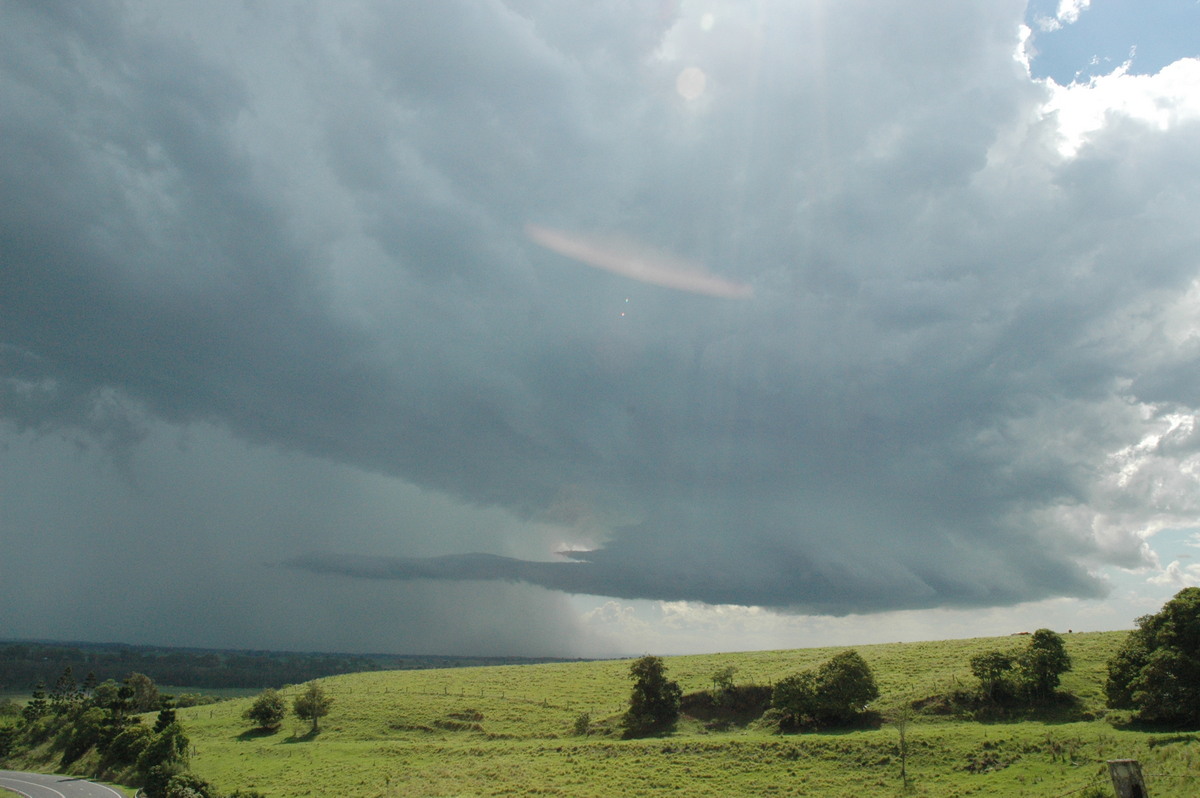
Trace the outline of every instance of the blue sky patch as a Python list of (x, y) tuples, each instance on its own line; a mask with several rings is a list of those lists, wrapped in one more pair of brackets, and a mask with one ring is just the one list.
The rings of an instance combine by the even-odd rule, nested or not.
[(1153, 74), (1180, 58), (1200, 56), (1200, 4), (1194, 0), (1096, 0), (1081, 12), (1074, 23), (1062, 22), (1058, 30), (1047, 30), (1043, 20), (1054, 20), (1059, 6), (1057, 0), (1033, 0), (1029, 3), (1026, 20), (1033, 32), (1032, 74), (1037, 78), (1050, 77), (1063, 86), (1075, 81), (1085, 82), (1091, 77), (1109, 73), (1126, 61), (1131, 61), (1130, 74)]

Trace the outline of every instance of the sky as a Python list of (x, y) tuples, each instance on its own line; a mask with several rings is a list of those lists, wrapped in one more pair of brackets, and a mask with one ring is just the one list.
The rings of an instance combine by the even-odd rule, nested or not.
[(263, 649), (583, 657), (691, 653), (1127, 627), (1200, 574), (1200, 43), (1200, 5), (1191, 0), (1020, 2), (502, 0), (158, 3), (0, 0), (0, 574), (0, 637)]

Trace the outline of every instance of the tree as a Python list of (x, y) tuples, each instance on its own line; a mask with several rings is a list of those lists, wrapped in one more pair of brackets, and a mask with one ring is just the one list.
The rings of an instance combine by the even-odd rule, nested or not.
[(739, 668), (733, 666), (729, 666), (713, 673), (711, 677), (714, 692), (720, 692), (734, 688), (734, 676)]
[(283, 698), (276, 690), (269, 688), (262, 692), (244, 714), (244, 718), (257, 724), (257, 728), (274, 731), (279, 728), (286, 714), (286, 706)]
[(852, 722), (860, 715), (867, 704), (880, 696), (871, 668), (855, 650), (848, 650), (837, 655), (814, 670), (805, 671), (785, 678), (776, 684), (772, 696), (772, 706), (781, 713), (781, 728), (798, 728), (811, 724), (835, 724)]
[(93, 705), (106, 709), (115, 709), (119, 714), (122, 710), (120, 703), (120, 694), (121, 686), (111, 678), (94, 686), (91, 699)]
[(772, 708), (780, 712), (779, 725), (781, 730), (797, 729), (808, 723), (815, 721), (817, 703), (816, 694), (816, 673), (810, 670), (782, 678), (774, 687), (771, 700)]
[(124, 684), (133, 691), (130, 700), (131, 710), (136, 713), (142, 713), (160, 710), (161, 700), (157, 686), (152, 679), (144, 674), (135, 672), (125, 679)]
[(1061, 674), (1071, 669), (1071, 660), (1061, 636), (1051, 630), (1043, 628), (1034, 632), (1027, 650), (1019, 656), (1018, 661), (1023, 692), (1032, 700), (1043, 700), (1053, 695), (1059, 684)]
[(1107, 695), (1109, 707), (1136, 709), (1141, 720), (1188, 726), (1200, 726), (1200, 587), (1188, 587), (1180, 591), (1156, 614), (1139, 618), (1135, 629), (1108, 665)]
[(1015, 691), (1011, 678), (1014, 661), (1014, 656), (998, 651), (989, 651), (977, 655), (971, 658), (970, 663), (971, 671), (980, 682), (980, 694), (989, 701), (1000, 704), (1010, 703)]
[(33, 722), (47, 713), (48, 709), (46, 698), (44, 683), (39, 681), (34, 687), (32, 692), (30, 701), (28, 701), (22, 711), (23, 718), (28, 722)]
[(156, 735), (151, 733), (148, 743), (138, 756), (137, 765), (139, 771), (146, 777), (153, 768), (177, 764), (186, 766), (190, 742), (178, 721), (170, 724)]
[(55, 714), (60, 714), (71, 708), (77, 701), (80, 696), (77, 683), (74, 677), (71, 665), (66, 665), (50, 692), (50, 702), (52, 710)]
[(332, 704), (332, 698), (326, 696), (320, 685), (314, 682), (309, 684), (303, 693), (296, 697), (293, 706), (294, 713), (302, 720), (310, 720), (312, 724), (311, 733), (319, 732), (319, 719), (327, 715)]
[(666, 670), (661, 657), (647, 656), (635, 661), (631, 666), (629, 676), (634, 682), (629, 708), (623, 717), (622, 724), (627, 737), (646, 736), (670, 731), (678, 720), (682, 691), (677, 683), (666, 678)]
[(816, 675), (816, 713), (819, 720), (826, 723), (845, 723), (853, 721), (865, 708), (867, 704), (879, 697), (879, 691), (870, 667), (856, 651), (848, 650), (837, 655), (818, 668)]

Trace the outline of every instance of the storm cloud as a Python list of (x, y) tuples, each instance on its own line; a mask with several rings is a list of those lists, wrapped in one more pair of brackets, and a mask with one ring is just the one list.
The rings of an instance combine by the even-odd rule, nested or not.
[[(439, 538), (398, 515), (394, 540), (375, 534), (355, 552), (354, 518), (334, 518), (260, 564), (284, 562), (315, 590), (334, 590), (330, 575), (412, 583), (503, 580), (574, 594), (750, 605), (833, 615), (916, 608), (1001, 606), (1054, 596), (1101, 596), (1097, 567), (1150, 564), (1145, 539), (1159, 528), (1199, 523), (1200, 286), (1200, 61), (1180, 60), (1153, 77), (1117, 74), (1158, 109), (1148, 116), (1097, 81), (1066, 88), (1030, 76), (1023, 2), (582, 3), (500, 2), (211, 3), (175, 6), (118, 2), (4, 4), (0, 15), (0, 411), (8, 436), (65, 434), (102, 447), (125, 470), (151, 428), (214, 429), (248, 445), (387, 477), (513, 521)], [(663, 261), (649, 281), (590, 261), (569, 246), (542, 246), (530, 231), (571, 231), (575, 242), (633, 241)], [(549, 526), (568, 552), (536, 552)], [(1107, 114), (1089, 118), (1085, 106), (1103, 94)], [(216, 543), (235, 529), (204, 531)]]

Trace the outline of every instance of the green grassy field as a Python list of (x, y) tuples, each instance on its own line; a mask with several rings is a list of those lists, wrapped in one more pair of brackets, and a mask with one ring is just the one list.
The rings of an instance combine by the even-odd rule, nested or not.
[[(320, 680), (335, 702), (318, 735), (309, 737), (306, 726), (292, 717), (272, 736), (252, 733), (241, 716), (251, 698), (179, 711), (194, 746), (193, 771), (224, 789), (253, 787), (269, 796), (545, 796), (740, 795), (886, 796), (902, 794), (896, 728), (829, 734), (776, 735), (752, 728), (715, 732), (688, 718), (671, 737), (628, 741), (609, 735), (576, 736), (572, 730), (579, 713), (588, 712), (594, 725), (610, 724), (624, 711), (629, 694), (628, 661), (599, 662), (364, 673)], [(1154, 798), (1192, 797), (1200, 792), (1200, 735), (1124, 730), (1103, 721), (1103, 667), (1126, 633), (1067, 634), (1066, 642), (1076, 666), (1062, 684), (1080, 699), (1077, 705), (1034, 720), (982, 724), (942, 715), (917, 715), (908, 723), (910, 794), (925, 796), (1066, 796), (1096, 783), (1108, 789), (1105, 759), (1134, 758), (1142, 762)], [(1015, 637), (857, 647), (876, 674), (882, 695), (873, 707), (884, 712), (903, 703), (973, 685), (968, 663), (973, 653), (1000, 648), (1023, 649), (1028, 638)], [(668, 657), (669, 674), (686, 692), (710, 688), (712, 673), (729, 666), (737, 667), (737, 684), (765, 684), (819, 663), (842, 648)]]

